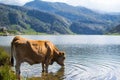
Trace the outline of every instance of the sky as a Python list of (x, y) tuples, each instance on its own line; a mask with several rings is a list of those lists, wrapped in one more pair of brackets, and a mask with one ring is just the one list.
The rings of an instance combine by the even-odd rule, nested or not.
[[(56, 2), (62, 2), (75, 6), (81, 6), (91, 9), (98, 11), (107, 12), (120, 12), (120, 0), (44, 0), (42, 1)], [(34, 1), (32, 0), (0, 0), (0, 3), (10, 4), (15, 5), (20, 5), (20, 6), (25, 4), (27, 2)]]

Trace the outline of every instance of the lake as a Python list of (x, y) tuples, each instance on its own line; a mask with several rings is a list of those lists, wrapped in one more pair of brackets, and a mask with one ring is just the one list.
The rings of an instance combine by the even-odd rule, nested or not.
[[(49, 40), (53, 42), (59, 49), (66, 52), (65, 68), (61, 68), (58, 64), (55, 63), (49, 67), (49, 73), (46, 75), (42, 74), (41, 71), (41, 64), (36, 64), (32, 66), (27, 63), (23, 63), (21, 66), (21, 71), (22, 71), (21, 75), (24, 77), (34, 77), (39, 78), (45, 80), (67, 80), (120, 80), (120, 36), (116, 36), (98, 35), (38, 35), (24, 35), (23, 37), (31, 39), (42, 40)], [(10, 46), (10, 42), (11, 42), (14, 36), (0, 36), (0, 46)]]

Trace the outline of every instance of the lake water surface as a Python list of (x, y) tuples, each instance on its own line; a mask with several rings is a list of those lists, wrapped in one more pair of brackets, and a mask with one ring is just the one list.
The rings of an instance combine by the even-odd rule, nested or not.
[[(24, 36), (23, 37), (31, 39), (42, 40), (49, 40), (53, 42), (59, 49), (66, 52), (65, 68), (61, 68), (58, 64), (55, 63), (49, 67), (49, 72), (47, 75), (43, 75), (41, 72), (41, 64), (36, 64), (32, 66), (26, 63), (24, 63), (21, 65), (21, 69), (22, 73), (21, 73), (23, 77), (39, 77), (40, 79), (47, 80), (55, 79), (56, 80), (120, 80), (120, 36), (111, 36), (93, 35), (43, 35), (45, 36), (39, 35), (33, 35), (27, 36), (28, 35)], [(10, 46), (10, 42), (11, 42), (14, 36), (0, 36), (0, 46)]]

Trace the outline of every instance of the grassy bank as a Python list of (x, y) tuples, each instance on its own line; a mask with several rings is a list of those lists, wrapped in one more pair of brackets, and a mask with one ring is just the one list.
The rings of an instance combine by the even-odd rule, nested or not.
[(16, 80), (15, 74), (14, 73), (11, 69), (10, 62), (10, 57), (6, 51), (2, 48), (0, 46), (0, 80)]

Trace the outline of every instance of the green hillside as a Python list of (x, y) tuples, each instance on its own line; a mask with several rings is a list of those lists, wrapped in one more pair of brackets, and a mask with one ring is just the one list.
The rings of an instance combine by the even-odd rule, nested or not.
[(16, 6), (12, 6), (8, 5), (0, 4), (0, 26), (1, 28), (5, 27), (7, 30), (15, 32), (19, 32), (24, 34), (28, 34), (36, 32), (42, 33), (57, 34), (69, 34), (72, 32), (69, 29), (69, 25), (70, 25), (69, 21), (68, 21), (64, 18), (60, 16), (54, 15), (49, 13), (38, 11), (33, 9), (29, 9), (22, 7)]

